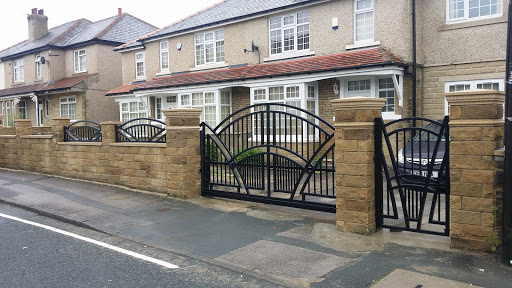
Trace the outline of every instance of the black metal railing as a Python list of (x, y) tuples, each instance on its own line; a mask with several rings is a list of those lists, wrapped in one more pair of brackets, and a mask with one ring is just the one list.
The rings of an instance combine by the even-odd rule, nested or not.
[(505, 128), (506, 134), (505, 145), (504, 173), (503, 193), (502, 214), (503, 228), (502, 232), (503, 248), (503, 258), (505, 263), (512, 266), (512, 177), (510, 176), (512, 173), (512, 118), (505, 118)]
[(385, 124), (381, 117), (375, 120), (375, 145), (376, 161), (375, 165), (376, 215), (378, 228), (386, 228), (449, 236), (450, 177), (449, 152), (450, 143), (448, 117), (438, 121), (419, 117), (396, 120)]
[(205, 123), (201, 123), (201, 151), (202, 191), (203, 195), (217, 196), (312, 209), (335, 212), (335, 202), (334, 127), (323, 119), (305, 110), (285, 104), (256, 104), (234, 112), (214, 128)]
[(137, 118), (126, 122), (122, 124), (115, 124), (116, 138), (116, 142), (143, 142), (166, 143), (166, 134), (165, 123), (161, 121), (156, 119), (146, 118)]
[(101, 124), (93, 121), (85, 120), (81, 120), (83, 121), (78, 121), (64, 128), (64, 141), (67, 142), (102, 142), (102, 135)]

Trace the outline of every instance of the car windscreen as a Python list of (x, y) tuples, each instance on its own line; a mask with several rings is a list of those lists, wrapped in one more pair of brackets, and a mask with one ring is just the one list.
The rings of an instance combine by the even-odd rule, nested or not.
[[(437, 141), (438, 137), (434, 134), (424, 131), (421, 132), (421, 133), (417, 135), (413, 138), (413, 142), (433, 142)], [(441, 129), (441, 124), (439, 123), (431, 123), (424, 127), (426, 129), (433, 132), (434, 133), (439, 134)], [(441, 141), (445, 141), (444, 135), (441, 139)]]

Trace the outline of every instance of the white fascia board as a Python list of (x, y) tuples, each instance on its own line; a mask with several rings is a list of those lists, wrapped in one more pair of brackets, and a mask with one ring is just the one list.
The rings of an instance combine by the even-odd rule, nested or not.
[[(196, 33), (202, 31), (204, 31), (221, 27), (228, 25), (237, 23), (268, 16), (272, 15), (281, 14), (286, 14), (287, 11), (294, 10), (306, 9), (308, 7), (318, 4), (333, 1), (331, 0), (326, 0), (322, 1), (318, 1), (313, 3), (308, 3), (301, 5), (303, 6), (298, 6), (294, 7), (281, 9), (277, 11), (268, 12), (245, 18), (221, 23), (215, 25), (198, 28), (175, 34), (167, 35), (145, 41), (144, 42), (148, 43), (161, 40), (179, 36), (192, 33)], [(179, 22), (175, 23), (178, 24)]]
[(136, 97), (151, 96), (163, 96), (164, 94), (177, 93), (188, 93), (210, 91), (221, 89), (230, 88), (236, 86), (241, 86), (250, 88), (266, 86), (298, 84), (298, 83), (311, 82), (325, 79), (346, 77), (376, 75), (394, 75), (403, 76), (404, 72), (403, 67), (393, 66), (388, 67), (373, 67), (330, 72), (286, 76), (274, 77), (267, 77), (256, 79), (251, 79), (240, 81), (234, 81), (219, 83), (183, 86), (179, 87), (162, 88), (153, 90), (148, 90), (134, 91), (133, 94)]
[(114, 52), (122, 53), (127, 52), (140, 50), (144, 50), (146, 48), (144, 47), (139, 46), (131, 48), (125, 50), (121, 50), (115, 51)]

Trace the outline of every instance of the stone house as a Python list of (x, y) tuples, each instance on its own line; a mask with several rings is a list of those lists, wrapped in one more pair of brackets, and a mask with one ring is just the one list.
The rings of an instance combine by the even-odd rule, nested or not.
[[(251, 104), (262, 103), (286, 103), (300, 107), (330, 120), (334, 114), (328, 100), (358, 96), (375, 97), (388, 99), (382, 111), (384, 119), (395, 119), (413, 115), (412, 106), (416, 102), (416, 115), (440, 119), (449, 111), (443, 96), (444, 92), (478, 89), (504, 90), (506, 27), (507, 18), (504, 0), (485, 1), (448, 0), (418, 1), (416, 8), (416, 24), (413, 30), (412, 0), (301, 0), (257, 1), (226, 0), (116, 48), (122, 56), (123, 85), (106, 93), (118, 102), (122, 121), (144, 116), (163, 119), (162, 109), (191, 107), (203, 109), (202, 119), (212, 127), (232, 112)], [(417, 39), (416, 50), (413, 49), (413, 38)], [(417, 70), (413, 73), (415, 54)], [(412, 95), (416, 89), (416, 100)]]
[(113, 48), (157, 28), (121, 11), (115, 16), (94, 22), (82, 18), (48, 29), (48, 19), (43, 10), (33, 9), (28, 17), (28, 39), (4, 50), (0, 51), (1, 70), (0, 75), (4, 76), (0, 82), (6, 85), (0, 91), (0, 120), (5, 125), (12, 126), (14, 118), (31, 119), (34, 126), (50, 126), (53, 117), (69, 117), (73, 120), (88, 120), (101, 121), (117, 119), (118, 106), (113, 100), (104, 97), (105, 92), (122, 84), (121, 75), (121, 57)]

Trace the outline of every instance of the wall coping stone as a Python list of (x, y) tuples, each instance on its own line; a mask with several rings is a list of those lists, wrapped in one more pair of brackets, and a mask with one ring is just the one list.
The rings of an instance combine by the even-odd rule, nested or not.
[(336, 128), (373, 128), (375, 125), (375, 123), (373, 122), (337, 122), (332, 125)]
[(59, 145), (79, 146), (102, 146), (102, 143), (100, 142), (82, 142), (77, 141), (73, 142), (58, 142)]
[(450, 120), (448, 124), (452, 127), (476, 127), (474, 126), (481, 127), (494, 127), (503, 126), (504, 124), (504, 120), (502, 119), (472, 119), (468, 120)]
[(30, 119), (15, 119), (14, 122), (32, 122), (32, 120)]
[(144, 142), (134, 143), (128, 142), (126, 143), (112, 143), (108, 146), (127, 147), (145, 147), (162, 148), (166, 148), (168, 144), (164, 143), (152, 143)]
[(53, 135), (23, 135), (21, 136), (20, 137), (20, 138), (25, 139), (52, 139), (53, 137)]
[(386, 99), (366, 97), (351, 97), (353, 98), (336, 99), (328, 101), (332, 104), (335, 111), (346, 110), (369, 110), (373, 109), (377, 110), (381, 110), (386, 103)]
[(166, 131), (172, 131), (189, 130), (195, 130), (200, 131), (200, 129), (199, 125), (197, 126), (177, 126), (165, 127)]
[(52, 120), (70, 120), (71, 121), (70, 117), (56, 117), (52, 118)]
[(446, 99), (449, 105), (453, 106), (470, 105), (503, 105), (505, 98), (505, 94), (503, 91), (487, 90), (475, 90), (471, 91), (451, 92), (445, 94)]
[(15, 139), (16, 137), (16, 135), (0, 135), (0, 139)]
[(119, 125), (123, 123), (124, 122), (114, 121), (103, 121), (105, 122), (100, 122), (101, 125), (111, 125), (115, 124)]

